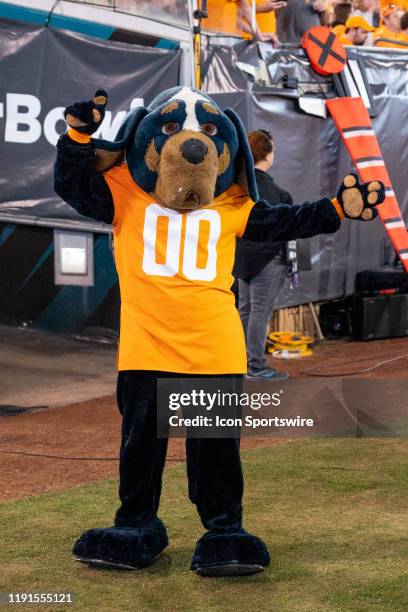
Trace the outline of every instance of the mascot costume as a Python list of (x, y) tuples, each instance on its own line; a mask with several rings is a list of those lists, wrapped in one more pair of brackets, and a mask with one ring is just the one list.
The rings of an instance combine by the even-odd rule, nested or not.
[[(167, 530), (157, 515), (168, 440), (156, 436), (156, 387), (158, 378), (174, 377), (227, 376), (242, 378), (246, 370), (246, 354), (243, 330), (231, 290), (236, 239), (284, 241), (337, 231), (345, 217), (370, 221), (377, 213), (375, 206), (384, 200), (384, 185), (376, 181), (361, 185), (355, 175), (345, 177), (336, 198), (297, 205), (272, 205), (258, 198), (253, 161), (243, 124), (232, 109), (222, 110), (206, 93), (178, 86), (157, 96), (148, 107), (130, 110), (114, 142), (90, 138), (102, 122), (107, 101), (107, 93), (99, 89), (93, 100), (68, 106), (64, 114), (70, 129), (58, 140), (54, 187), (57, 194), (81, 214), (113, 225), (115, 261), (120, 283), (121, 310), (117, 397), (123, 421), (120, 454), (120, 504), (112, 527), (87, 530), (74, 545), (74, 558), (91, 565), (134, 570), (151, 565), (168, 544)], [(269, 554), (264, 542), (242, 528), (243, 481), (238, 439), (186, 439), (189, 497), (196, 506), (206, 533), (197, 542), (190, 569), (201, 575), (216, 576), (253, 574), (269, 564)]]

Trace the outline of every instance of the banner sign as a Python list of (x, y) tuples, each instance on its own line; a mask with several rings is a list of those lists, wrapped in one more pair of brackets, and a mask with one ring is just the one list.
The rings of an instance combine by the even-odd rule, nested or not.
[(344, 143), (352, 159), (361, 180), (367, 182), (373, 180), (380, 180), (384, 184), (386, 197), (384, 203), (378, 207), (378, 212), (395, 251), (398, 255), (406, 272), (408, 273), (408, 232), (386, 167), (378, 141), (367, 110), (361, 98), (348, 98), (327, 99), (326, 103)]
[(76, 101), (91, 98), (97, 89), (105, 88), (109, 95), (108, 112), (96, 136), (108, 139), (114, 138), (127, 111), (135, 106), (147, 104), (162, 91), (179, 83), (180, 51), (151, 48), (88, 37), (69, 31), (4, 20), (0, 21), (0, 145), (2, 163), (0, 167), (0, 218), (4, 220), (13, 216), (25, 222), (38, 219), (63, 222), (80, 221), (81, 217), (54, 194), (52, 187), (52, 171), (55, 158), (55, 145), (59, 137), (67, 128), (62, 114), (65, 106)]
[[(260, 128), (271, 131), (275, 142), (275, 161), (269, 172), (280, 187), (290, 192), (295, 202), (300, 203), (335, 195), (344, 176), (356, 170), (331, 116), (325, 118), (304, 113), (300, 107), (299, 97), (306, 89), (314, 91), (308, 98), (325, 103), (325, 97), (333, 85), (332, 79), (315, 74), (302, 49), (274, 49), (268, 44), (250, 45), (241, 42), (228, 47), (226, 40), (215, 39), (204, 51), (203, 89), (215, 98), (222, 108), (232, 107), (239, 113), (248, 131)], [(354, 293), (356, 275), (359, 271), (376, 269), (394, 260), (393, 246), (384, 231), (380, 218), (369, 223), (345, 221), (339, 231), (334, 234), (317, 236), (311, 239), (298, 241), (298, 252), (311, 250), (311, 269), (300, 271), (300, 285), (293, 288), (288, 278), (277, 299), (276, 306), (283, 307), (343, 297)], [(387, 218), (387, 224), (408, 222), (407, 149), (404, 130), (408, 117), (408, 54), (390, 49), (371, 51), (363, 47), (358, 49), (358, 56), (363, 66), (376, 114), (372, 122), (402, 215), (401, 222), (394, 214)]]

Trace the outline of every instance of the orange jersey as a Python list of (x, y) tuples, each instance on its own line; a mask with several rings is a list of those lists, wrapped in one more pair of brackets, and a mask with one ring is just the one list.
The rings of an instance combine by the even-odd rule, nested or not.
[[(276, 33), (276, 22), (275, 11), (271, 11), (265, 12), (256, 12), (256, 21), (259, 29), (261, 33)], [(254, 36), (248, 32), (242, 31), (241, 35), (245, 38), (251, 40)], [(265, 0), (256, 0), (256, 7), (260, 6), (264, 4)], [(248, 23), (246, 19), (244, 20), (248, 26), (252, 26), (252, 21)], [(251, 2), (249, 2), (249, 7), (251, 10)]]
[(402, 33), (395, 33), (390, 30), (385, 26), (381, 26), (383, 27), (378, 28), (374, 34), (375, 40), (382, 39), (386, 39), (394, 41), (392, 42), (378, 42), (375, 46), (379, 47), (398, 48), (403, 48), (407, 49), (404, 44), (399, 44), (399, 42), (405, 43), (406, 41)]
[(121, 298), (121, 323), (118, 362), (118, 370), (152, 370), (198, 374), (237, 374), (246, 372), (246, 353), (243, 329), (231, 290), (236, 238), (243, 235), (253, 203), (239, 185), (234, 185), (208, 205), (196, 211), (182, 214), (156, 204), (154, 198), (140, 189), (131, 176), (125, 163), (111, 169), (104, 175), (113, 196), (115, 211), (113, 223), (115, 260), (119, 278)]
[[(275, 11), (269, 11), (267, 12), (257, 12), (256, 17), (257, 23), (261, 32), (266, 33), (276, 32), (276, 22)], [(265, 0), (256, 0), (256, 6), (263, 5)]]
[(240, 36), (242, 33), (238, 24), (238, 0), (208, 0), (207, 7), (208, 18), (202, 20), (202, 29), (227, 34)]

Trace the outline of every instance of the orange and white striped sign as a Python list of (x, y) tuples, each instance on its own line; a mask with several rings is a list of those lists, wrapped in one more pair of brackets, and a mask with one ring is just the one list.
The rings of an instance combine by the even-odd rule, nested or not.
[(386, 191), (386, 199), (378, 208), (379, 216), (384, 224), (389, 237), (402, 262), (404, 269), (408, 274), (408, 232), (402, 216), (380, 148), (368, 111), (361, 97), (343, 97), (325, 101), (327, 107), (354, 163), (361, 180), (365, 182), (379, 180), (384, 183)]

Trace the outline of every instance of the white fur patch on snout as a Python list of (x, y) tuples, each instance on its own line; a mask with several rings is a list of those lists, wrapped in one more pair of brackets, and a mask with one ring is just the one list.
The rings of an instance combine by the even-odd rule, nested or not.
[(170, 100), (177, 100), (185, 102), (186, 110), (186, 118), (182, 126), (182, 129), (187, 130), (200, 131), (200, 125), (197, 119), (195, 111), (195, 105), (198, 100), (204, 101), (208, 102), (208, 99), (202, 95), (194, 91), (187, 87), (183, 87), (182, 89), (171, 97)]

